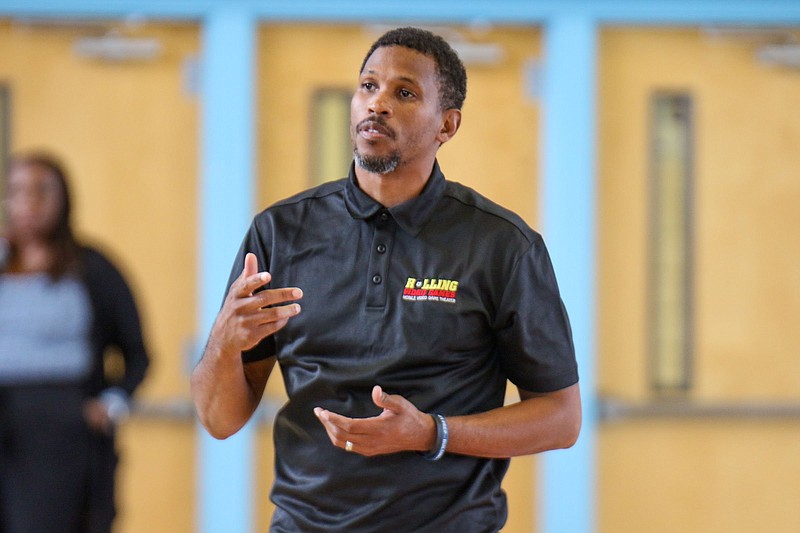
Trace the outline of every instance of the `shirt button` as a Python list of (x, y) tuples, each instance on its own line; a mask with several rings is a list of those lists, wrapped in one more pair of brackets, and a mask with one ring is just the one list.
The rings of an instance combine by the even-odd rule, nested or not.
[(386, 246), (383, 244), (378, 244), (376, 248), (377, 252), (381, 254), (382, 254), (386, 252)]
[(378, 283), (379, 285), (382, 281), (382, 277), (379, 274), (375, 274), (372, 278), (372, 282), (377, 285)]
[(389, 216), (387, 212), (382, 212), (379, 217), (380, 221), (384, 222), (388, 220)]

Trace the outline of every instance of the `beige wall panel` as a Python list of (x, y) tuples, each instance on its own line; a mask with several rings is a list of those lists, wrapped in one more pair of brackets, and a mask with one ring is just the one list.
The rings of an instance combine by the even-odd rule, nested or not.
[(655, 89), (689, 90), (702, 73), (690, 59), (697, 55), (695, 30), (666, 32), (654, 30), (604, 30), (600, 43), (600, 63), (598, 71), (598, 236), (599, 281), (598, 345), (601, 356), (598, 362), (598, 386), (600, 391), (623, 397), (640, 398), (647, 395), (647, 267), (648, 227), (649, 97)]
[(755, 60), (755, 45), (735, 38), (713, 38), (697, 30), (605, 30), (601, 41), (600, 98), (599, 250), (601, 311), (599, 315), (600, 388), (617, 395), (639, 397), (645, 395), (646, 326), (647, 166), (647, 128), (648, 96), (656, 89), (687, 90), (693, 95), (696, 113), (695, 218), (696, 387), (693, 394), (699, 398), (797, 398), (800, 387), (800, 359), (796, 357), (800, 331), (794, 325), (800, 309), (800, 247), (795, 245), (800, 212), (794, 207), (800, 199), (800, 80), (797, 71), (762, 65)]
[(256, 486), (254, 497), (254, 503), (256, 531), (263, 532), (268, 531), (270, 522), (275, 506), (269, 499), (270, 490), (274, 479), (274, 470), (273, 434), (270, 426), (261, 425), (256, 433), (256, 456), (255, 460)]
[(194, 503), (196, 494), (196, 433), (194, 424), (190, 421), (180, 422), (136, 418), (130, 421), (120, 432), (118, 449), (122, 450), (118, 482), (120, 510), (115, 533), (191, 533), (195, 531), (196, 508)]
[(704, 533), (708, 532), (747, 533), (758, 531), (787, 532), (800, 530), (800, 508), (797, 504), (797, 495), (800, 488), (800, 456), (797, 452), (797, 444), (800, 440), (800, 426), (795, 422), (767, 421), (746, 421), (680, 420), (670, 420), (615, 423), (604, 426), (599, 444), (598, 492), (600, 496), (597, 530), (602, 533)]
[[(800, 225), (800, 107), (800, 71), (761, 65), (753, 57), (754, 47), (727, 40), (710, 44), (712, 50), (703, 66), (710, 74), (699, 119), (708, 131), (700, 141), (708, 146), (699, 162), (698, 205), (698, 392), (701, 396), (761, 400), (765, 398), (800, 399), (800, 328), (796, 327), (800, 311), (800, 252), (796, 228)], [(712, 88), (721, 87), (712, 95)]]

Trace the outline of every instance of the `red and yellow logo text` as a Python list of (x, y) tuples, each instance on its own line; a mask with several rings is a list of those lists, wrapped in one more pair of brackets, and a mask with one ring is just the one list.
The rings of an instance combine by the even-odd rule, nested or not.
[(436, 301), (450, 303), (455, 303), (456, 300), (459, 282), (455, 280), (436, 278), (425, 278), (421, 279), (409, 277), (404, 288), (402, 298), (407, 301)]

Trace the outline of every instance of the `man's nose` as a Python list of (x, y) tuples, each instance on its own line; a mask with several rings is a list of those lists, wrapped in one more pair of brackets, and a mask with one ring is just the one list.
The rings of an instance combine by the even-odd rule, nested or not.
[(385, 116), (390, 116), (392, 113), (392, 109), (387, 97), (386, 94), (381, 91), (376, 91), (373, 95), (369, 103), (369, 111), (372, 113)]

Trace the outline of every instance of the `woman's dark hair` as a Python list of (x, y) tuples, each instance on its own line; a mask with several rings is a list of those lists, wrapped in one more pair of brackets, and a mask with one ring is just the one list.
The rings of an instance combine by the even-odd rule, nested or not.
[[(61, 162), (55, 157), (44, 152), (31, 152), (12, 156), (8, 164), (6, 175), (8, 176), (14, 167), (23, 166), (35, 166), (45, 169), (53, 176), (59, 191), (61, 199), (61, 209), (58, 215), (54, 226), (48, 236), (53, 252), (52, 260), (46, 271), (53, 279), (58, 279), (69, 272), (76, 273), (79, 267), (79, 246), (74, 236), (71, 225), (71, 219), (72, 203), (67, 174)], [(17, 248), (14, 235), (9, 235), (9, 254), (7, 264), (14, 259), (17, 252)]]
[(441, 109), (461, 109), (466, 96), (466, 89), (467, 77), (465, 67), (455, 51), (443, 38), (429, 31), (412, 27), (403, 27), (388, 31), (374, 42), (364, 58), (359, 72), (363, 72), (366, 63), (375, 50), (381, 47), (400, 46), (414, 50), (432, 58), (436, 65), (438, 76), (439, 93)]

